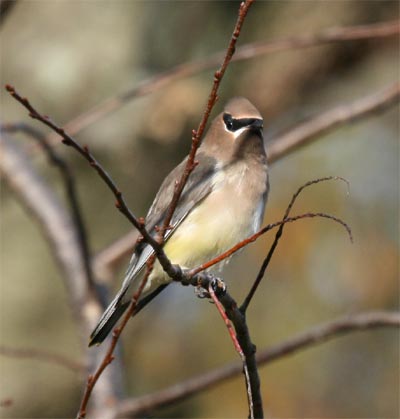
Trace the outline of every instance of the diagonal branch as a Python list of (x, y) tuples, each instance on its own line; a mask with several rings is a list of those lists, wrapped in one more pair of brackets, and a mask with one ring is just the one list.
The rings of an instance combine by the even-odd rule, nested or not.
[(398, 103), (400, 98), (400, 83), (394, 83), (370, 95), (361, 98), (349, 103), (339, 105), (289, 129), (285, 132), (277, 135), (272, 139), (268, 149), (268, 161), (271, 163), (294, 151), (301, 146), (307, 144), (330, 131), (338, 128), (346, 124), (382, 111)]
[(157, 240), (156, 241), (146, 229), (144, 223), (144, 219), (137, 219), (128, 207), (121, 192), (111, 177), (91, 153), (87, 146), (82, 146), (77, 142), (59, 126), (47, 116), (40, 113), (32, 106), (28, 99), (23, 97), (16, 91), (14, 87), (10, 85), (6, 85), (6, 90), (20, 103), (29, 111), (29, 116), (41, 122), (49, 127), (61, 137), (64, 144), (73, 148), (87, 160), (91, 166), (98, 174), (115, 196), (116, 200), (116, 206), (121, 213), (134, 225), (141, 234), (146, 242), (150, 244), (159, 259), (168, 269), (171, 265)]
[[(325, 29), (319, 32), (270, 41), (255, 42), (238, 47), (232, 60), (233, 62), (251, 59), (263, 55), (288, 50), (306, 48), (340, 42), (359, 41), (377, 38), (392, 37), (400, 33), (399, 21), (386, 21), (372, 24), (346, 27), (334, 27)], [(69, 121), (64, 126), (65, 130), (74, 135), (108, 115), (116, 111), (134, 99), (150, 94), (179, 79), (197, 74), (203, 71), (212, 69), (217, 67), (223, 59), (225, 51), (217, 53), (198, 61), (184, 63), (162, 73), (143, 81), (136, 86), (116, 96), (108, 98), (99, 104)], [(54, 133), (49, 133), (48, 138), (53, 145), (59, 140)]]
[(207, 105), (202, 118), (197, 129), (192, 131), (192, 143), (186, 166), (181, 178), (176, 186), (169, 208), (160, 233), (161, 238), (169, 225), (176, 207), (190, 174), (196, 166), (195, 157), (197, 150), (200, 145), (204, 131), (210, 116), (212, 110), (218, 98), (218, 91), (223, 77), (235, 51), (237, 41), (247, 14), (254, 0), (246, 0), (240, 4), (237, 20), (222, 63), (219, 69), (215, 72), (213, 85), (209, 97)]
[[(256, 357), (259, 365), (264, 365), (297, 353), (310, 347), (353, 332), (384, 328), (400, 328), (400, 312), (378, 311), (361, 313), (340, 317), (327, 323), (310, 328), (310, 329), (269, 348), (259, 351)], [(123, 401), (116, 407), (114, 417), (138, 417), (148, 414), (156, 409), (184, 400), (212, 387), (220, 384), (242, 373), (242, 363), (234, 362), (201, 375), (192, 378), (151, 394)]]
[[(242, 362), (243, 373), (245, 377), (249, 410), (249, 418), (251, 419), (263, 417), (263, 410), (260, 386), (260, 381), (255, 359), (255, 347), (250, 340), (250, 336), (245, 317), (238, 309), (236, 302), (229, 296), (224, 295), (225, 289), (223, 283), (218, 285), (218, 281), (212, 281), (208, 287), (208, 292), (223, 320), (227, 328), (235, 349), (239, 356)], [(220, 287), (216, 289), (223, 295), (217, 296), (213, 286)], [(220, 302), (220, 297), (223, 302)]]
[(293, 206), (296, 200), (302, 191), (306, 188), (312, 185), (322, 182), (330, 180), (339, 180), (345, 182), (349, 189), (349, 185), (348, 181), (340, 177), (334, 176), (325, 177), (317, 179), (307, 182), (298, 189), (293, 196), (287, 207), (282, 219), (282, 223), (279, 227), (269, 251), (266, 257), (263, 262), (259, 272), (249, 292), (241, 306), (239, 310), (243, 313), (245, 313), (260, 283), (264, 276), (266, 270), (269, 264), (273, 254), (282, 235), (285, 224), (284, 222), (288, 217)]
[(50, 163), (54, 165), (59, 169), (64, 185), (65, 193), (70, 207), (74, 225), (76, 229), (88, 283), (96, 293), (95, 287), (91, 264), (91, 257), (88, 243), (87, 234), (85, 227), (77, 194), (76, 183), (72, 170), (64, 159), (51, 147), (43, 133), (37, 129), (25, 123), (18, 123), (16, 124), (4, 124), (0, 126), (0, 130), (7, 133), (23, 132), (38, 143), (42, 148), (46, 154)]
[[(54, 258), (60, 269), (62, 279), (66, 288), (70, 306), (76, 323), (82, 347), (86, 347), (87, 336), (94, 327), (103, 309), (100, 301), (86, 280), (86, 275), (77, 235), (73, 220), (51, 188), (47, 185), (34, 168), (30, 160), (21, 147), (4, 133), (1, 133), (0, 144), (0, 172), (20, 203), (38, 225), (46, 239)], [(107, 374), (94, 395), (94, 408), (101, 410), (105, 408), (106, 400), (118, 398), (121, 392), (121, 377), (120, 363), (116, 363), (115, 367)], [(85, 364), (90, 372), (104, 353), (100, 352), (86, 352), (87, 359)]]

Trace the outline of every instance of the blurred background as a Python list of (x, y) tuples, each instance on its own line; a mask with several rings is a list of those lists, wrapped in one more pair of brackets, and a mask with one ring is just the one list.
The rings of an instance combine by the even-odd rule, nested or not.
[[(326, 220), (307, 220), (288, 225), (265, 278), (248, 312), (248, 323), (258, 350), (277, 343), (307, 328), (345, 314), (368, 310), (397, 310), (399, 301), (398, 265), (399, 139), (398, 106), (344, 127), (272, 164), (270, 175), (271, 190), (264, 223), (279, 220), (296, 188), (310, 179), (333, 175), (345, 177), (350, 183), (350, 195), (340, 182), (324, 183), (305, 190), (293, 211), (324, 211), (344, 219), (353, 229), (354, 244), (350, 243), (342, 227)], [(205, 57), (226, 47), (236, 18), (238, 2), (43, 1), (19, 1), (0, 28), (1, 56), (1, 84), (10, 83), (59, 123), (66, 122), (109, 97), (127, 90), (141, 81), (181, 63)], [(317, 113), (377, 91), (399, 79), (399, 41), (394, 37), (377, 40), (341, 43), (270, 54), (231, 65), (222, 84), (215, 114), (231, 96), (246, 95), (263, 114), (268, 137)], [(391, 418), (399, 416), (399, 334), (394, 329), (380, 329), (347, 335), (260, 368), (263, 395), (268, 417), (295, 418)], [(181, 79), (152, 94), (137, 99), (78, 134), (75, 138), (89, 146), (119, 185), (135, 215), (144, 216), (164, 176), (188, 153), (192, 129), (198, 125), (211, 87), (212, 70), (197, 75)], [(65, 289), (44, 237), (4, 183), (1, 190), (1, 343), (20, 348), (29, 347), (49, 350), (78, 360), (83, 357)], [(237, 359), (226, 330), (213, 305), (196, 298), (191, 288), (173, 285), (127, 326), (123, 336), (126, 395), (133, 396), (145, 394)], [(397, 19), (400, 11), (398, 1), (284, 1), (256, 2), (248, 16), (238, 45), (311, 33), (330, 27), (355, 25)], [(35, 360), (14, 359), (0, 355), (1, 418), (75, 417), (82, 391), (83, 377), (64, 368)], [(92, 251), (97, 252), (133, 228), (114, 208), (114, 200), (91, 168), (73, 151), (59, 146), (58, 150), (71, 165), (78, 179), (78, 190)], [(156, 411), (156, 417), (245, 417), (248, 411), (242, 376), (167, 409)], [(271, 243), (272, 234), (251, 245), (230, 263), (223, 276), (233, 297), (242, 302)], [(7, 122), (30, 121), (24, 109), (3, 91), (1, 95), (1, 121)], [(31, 157), (44, 179), (63, 196), (59, 176), (40, 152)], [(117, 290), (127, 261), (122, 263), (111, 286)], [(16, 137), (21, 144), (30, 143), (24, 136)]]

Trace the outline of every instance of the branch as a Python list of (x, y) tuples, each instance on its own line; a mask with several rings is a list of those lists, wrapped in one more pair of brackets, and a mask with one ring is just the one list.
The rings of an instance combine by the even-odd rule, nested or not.
[(138, 230), (132, 230), (121, 237), (97, 253), (92, 259), (93, 270), (98, 278), (102, 281), (110, 282), (113, 276), (116, 267), (124, 257), (130, 256), (139, 236)]
[(176, 207), (190, 174), (197, 164), (195, 161), (195, 157), (197, 150), (200, 145), (205, 128), (212, 110), (218, 98), (218, 92), (220, 84), (228, 66), (232, 59), (236, 46), (237, 40), (240, 35), (243, 23), (250, 8), (254, 0), (245, 0), (240, 5), (237, 20), (220, 68), (215, 72), (213, 85), (209, 97), (207, 105), (202, 118), (197, 129), (192, 131), (192, 141), (191, 148), (186, 165), (185, 169), (179, 182), (176, 186), (169, 208), (160, 233), (161, 238), (169, 225)]
[(234, 246), (218, 256), (200, 265), (196, 268), (186, 271), (185, 276), (187, 278), (191, 278), (222, 261), (228, 258), (244, 247), (255, 241), (260, 237), (269, 231), (284, 224), (293, 222), (307, 218), (316, 218), (316, 217), (329, 219), (336, 222), (344, 227), (348, 235), (351, 242), (353, 242), (352, 232), (349, 226), (342, 220), (332, 215), (324, 213), (305, 213), (295, 216), (286, 218), (280, 221), (268, 224), (256, 233), (249, 237), (239, 242)]
[(77, 194), (75, 178), (72, 171), (66, 161), (51, 147), (43, 133), (37, 129), (24, 123), (16, 124), (4, 124), (0, 126), (0, 131), (8, 133), (22, 132), (39, 143), (41, 147), (46, 154), (49, 161), (59, 169), (64, 184), (65, 194), (70, 207), (74, 225), (76, 229), (78, 239), (88, 284), (93, 288), (93, 292), (96, 292), (94, 280), (91, 265), (91, 260), (90, 253), (86, 231)]
[[(387, 21), (373, 24), (348, 27), (332, 27), (317, 33), (286, 38), (279, 40), (250, 43), (237, 48), (232, 61), (241, 61), (254, 58), (265, 54), (294, 49), (306, 48), (339, 42), (358, 41), (376, 38), (383, 38), (398, 35), (400, 31), (398, 21)], [(215, 68), (220, 64), (226, 51), (216, 53), (202, 60), (184, 63), (144, 81), (123, 93), (105, 100), (91, 109), (67, 122), (64, 126), (65, 130), (74, 135), (125, 105), (133, 99), (147, 95), (179, 79), (197, 74), (203, 71)], [(48, 137), (52, 144), (56, 143), (59, 139), (51, 132)]]
[(116, 199), (116, 207), (136, 228), (141, 234), (146, 242), (151, 245), (161, 263), (166, 270), (171, 269), (171, 265), (158, 241), (154, 239), (146, 229), (144, 223), (144, 219), (137, 219), (128, 207), (121, 192), (111, 177), (91, 153), (87, 146), (82, 146), (77, 142), (59, 126), (47, 116), (40, 113), (36, 109), (27, 99), (23, 97), (16, 91), (14, 87), (6, 84), (5, 88), (11, 95), (15, 99), (25, 107), (29, 112), (30, 117), (37, 120), (51, 128), (55, 132), (62, 137), (62, 143), (73, 148), (87, 160), (92, 168), (95, 170), (114, 195)]
[[(218, 282), (216, 281), (209, 284), (208, 291), (221, 316), (224, 321), (234, 345), (235, 349), (238, 353), (241, 359), (243, 372), (246, 384), (249, 409), (249, 413), (248, 417), (251, 419), (263, 417), (263, 409), (260, 388), (260, 381), (255, 358), (256, 349), (251, 340), (245, 316), (238, 309), (236, 302), (230, 296), (224, 295), (226, 291), (223, 284), (216, 290), (223, 294), (218, 297), (213, 288)], [(235, 331), (234, 332), (230, 319), (234, 325)], [(225, 311), (222, 305), (224, 303)]]
[(55, 353), (34, 348), (18, 348), (1, 345), (0, 348), (0, 354), (4, 356), (16, 358), (27, 359), (34, 359), (64, 367), (72, 371), (80, 373), (84, 373), (86, 370), (86, 365), (80, 362), (71, 359), (65, 356)]
[[(53, 256), (60, 268), (61, 276), (66, 287), (70, 306), (76, 322), (82, 347), (86, 347), (87, 336), (94, 327), (103, 309), (101, 304), (87, 283), (85, 270), (77, 236), (73, 221), (54, 193), (38, 174), (29, 159), (21, 148), (1, 132), (0, 144), (1, 148), (0, 159), (0, 171), (3, 177), (29, 215), (35, 220), (46, 238)], [(120, 370), (120, 364), (116, 363), (115, 368), (108, 373), (95, 393), (94, 404), (96, 408), (105, 408), (106, 400), (116, 398), (121, 391)], [(103, 352), (98, 352), (87, 352), (87, 367), (90, 371), (98, 362)]]
[[(259, 365), (269, 364), (286, 356), (295, 354), (310, 347), (340, 336), (357, 331), (369, 330), (377, 328), (400, 328), (400, 312), (382, 312), (368, 312), (356, 314), (349, 316), (344, 316), (330, 322), (314, 327), (283, 342), (266, 349), (259, 351), (256, 357)], [(179, 383), (160, 391), (140, 397), (123, 401), (116, 407), (114, 417), (124, 417), (141, 416), (162, 407), (167, 406), (182, 400), (186, 400), (190, 397), (221, 383), (242, 373), (242, 364), (235, 362)]]
[(271, 163), (294, 151), (299, 147), (307, 144), (318, 137), (332, 130), (359, 119), (384, 110), (397, 103), (400, 97), (400, 83), (394, 83), (377, 92), (346, 104), (340, 105), (318, 115), (305, 122), (301, 123), (281, 134), (276, 135), (271, 141), (268, 150), (268, 161)]
[(282, 224), (280, 225), (273, 242), (267, 255), (263, 262), (258, 274), (249, 292), (241, 306), (239, 310), (243, 313), (245, 313), (260, 283), (264, 276), (273, 254), (282, 235), (285, 224), (284, 222), (288, 217), (293, 206), (296, 200), (303, 190), (308, 187), (315, 184), (326, 181), (333, 180), (340, 180), (346, 183), (349, 189), (349, 185), (348, 181), (340, 177), (335, 177), (331, 176), (317, 179), (307, 182), (299, 188), (293, 196), (287, 207), (282, 220)]

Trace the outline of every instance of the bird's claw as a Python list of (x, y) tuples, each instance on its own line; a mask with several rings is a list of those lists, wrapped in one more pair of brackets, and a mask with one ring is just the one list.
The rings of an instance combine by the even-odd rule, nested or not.
[[(210, 281), (209, 283), (212, 288), (214, 292), (218, 297), (223, 296), (226, 292), (227, 287), (226, 286), (223, 280), (219, 278), (213, 277)], [(211, 298), (209, 291), (200, 284), (195, 287), (195, 294), (196, 294), (198, 298)]]

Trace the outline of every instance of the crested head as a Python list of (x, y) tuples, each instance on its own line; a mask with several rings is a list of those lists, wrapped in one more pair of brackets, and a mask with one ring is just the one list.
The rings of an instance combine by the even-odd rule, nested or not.
[(223, 111), (215, 118), (202, 142), (202, 148), (206, 153), (211, 155), (221, 161), (228, 161), (250, 148), (255, 149), (254, 154), (264, 153), (263, 147), (263, 120), (261, 114), (251, 102), (243, 97), (233, 97), (226, 105)]
[(252, 119), (263, 119), (259, 112), (253, 104), (247, 99), (243, 97), (234, 97), (227, 103), (224, 109), (224, 112), (229, 114), (235, 119), (241, 119), (245, 118)]

